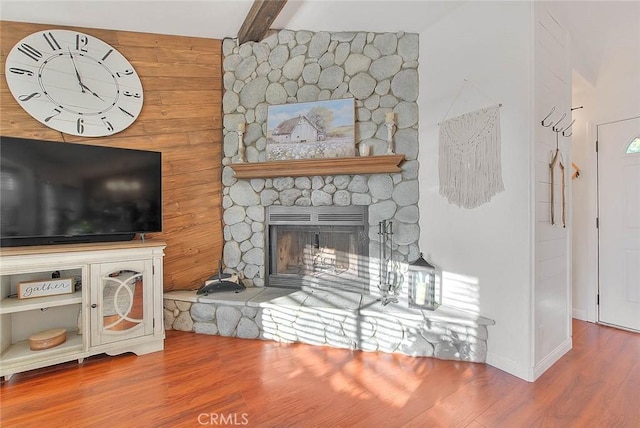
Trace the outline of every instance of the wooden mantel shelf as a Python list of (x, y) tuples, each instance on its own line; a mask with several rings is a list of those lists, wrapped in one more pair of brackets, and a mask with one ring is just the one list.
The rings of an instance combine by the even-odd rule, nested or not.
[(235, 163), (230, 165), (235, 173), (235, 177), (239, 179), (256, 178), (287, 177), (336, 175), (349, 174), (368, 174), (401, 172), (400, 163), (405, 159), (403, 154), (338, 158), (273, 161), (253, 163)]

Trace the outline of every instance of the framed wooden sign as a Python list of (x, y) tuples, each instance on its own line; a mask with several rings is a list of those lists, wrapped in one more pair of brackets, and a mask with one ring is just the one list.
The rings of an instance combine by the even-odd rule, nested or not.
[(73, 278), (57, 278), (55, 279), (51, 279), (36, 281), (22, 282), (18, 284), (18, 299), (24, 299), (49, 296), (64, 294), (70, 294), (74, 292)]

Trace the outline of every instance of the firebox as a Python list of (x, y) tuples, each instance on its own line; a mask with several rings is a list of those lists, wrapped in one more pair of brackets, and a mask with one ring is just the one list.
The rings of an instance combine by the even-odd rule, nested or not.
[(367, 206), (338, 207), (334, 206), (308, 207), (288, 206), (269, 206), (266, 213), (266, 256), (266, 286), (290, 287), (299, 288), (303, 286), (322, 287), (333, 287), (357, 291), (367, 290), (369, 282), (368, 254), (369, 248)]

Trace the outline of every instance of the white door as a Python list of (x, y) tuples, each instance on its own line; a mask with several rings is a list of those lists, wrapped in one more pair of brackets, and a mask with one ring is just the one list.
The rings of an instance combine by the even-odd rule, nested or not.
[(603, 323), (640, 331), (640, 146), (640, 117), (598, 126), (598, 176), (599, 242), (599, 321)]

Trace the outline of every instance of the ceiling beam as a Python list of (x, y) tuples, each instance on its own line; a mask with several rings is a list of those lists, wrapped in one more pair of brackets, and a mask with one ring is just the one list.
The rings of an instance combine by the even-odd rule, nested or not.
[(263, 39), (271, 25), (287, 2), (287, 0), (255, 0), (243, 23), (238, 34), (238, 44), (242, 44), (249, 41), (253, 41), (257, 42)]

